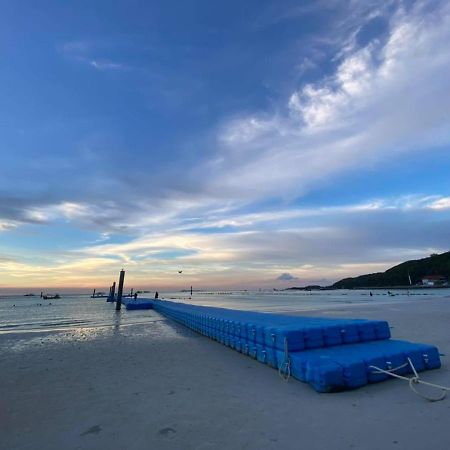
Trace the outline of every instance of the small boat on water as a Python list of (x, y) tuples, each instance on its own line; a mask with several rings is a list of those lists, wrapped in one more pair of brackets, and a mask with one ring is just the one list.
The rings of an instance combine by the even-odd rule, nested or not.
[(46, 300), (53, 299), (59, 299), (60, 297), (60, 295), (58, 294), (50, 295), (52, 294), (45, 294), (47, 295), (43, 295), (42, 298)]
[(24, 297), (32, 297), (36, 295), (33, 293), (27, 293), (29, 294), (24, 294)]
[(90, 298), (106, 298), (109, 296), (104, 292), (96, 292), (96, 290), (95, 288)]

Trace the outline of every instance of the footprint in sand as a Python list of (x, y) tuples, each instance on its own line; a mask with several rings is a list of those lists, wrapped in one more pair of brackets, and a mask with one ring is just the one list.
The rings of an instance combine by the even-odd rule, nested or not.
[(96, 425), (91, 427), (79, 435), (81, 436), (85, 436), (89, 434), (98, 434), (100, 433), (102, 429), (100, 425)]
[(176, 433), (176, 430), (170, 427), (168, 427), (166, 428), (160, 429), (158, 432), (158, 434), (165, 436), (169, 436)]

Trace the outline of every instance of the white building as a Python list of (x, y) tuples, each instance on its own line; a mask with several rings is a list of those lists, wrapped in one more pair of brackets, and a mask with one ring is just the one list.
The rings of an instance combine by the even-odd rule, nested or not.
[(447, 279), (445, 276), (435, 275), (431, 275), (424, 277), (422, 280), (422, 284), (425, 286), (439, 286), (446, 285), (447, 283)]

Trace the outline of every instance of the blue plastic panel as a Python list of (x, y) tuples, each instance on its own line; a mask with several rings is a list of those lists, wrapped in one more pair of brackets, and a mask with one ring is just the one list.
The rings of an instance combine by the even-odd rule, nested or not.
[(125, 299), (122, 303), (126, 304), (125, 305), (127, 310), (135, 310), (152, 309), (153, 307), (153, 301), (146, 299), (127, 299), (129, 298)]
[(378, 373), (370, 366), (375, 366), (385, 370), (399, 368), (395, 373), (402, 374), (412, 373), (412, 369), (408, 363), (407, 358), (411, 359), (417, 371), (439, 368), (441, 364), (438, 349), (434, 346), (395, 340), (385, 340), (354, 344), (317, 350), (289, 353), (292, 375), (302, 381), (310, 383), (315, 389), (321, 392), (330, 392), (360, 387), (370, 382), (384, 381), (388, 375)]
[[(276, 368), (289, 360), (292, 374), (295, 378), (308, 383), (319, 392), (330, 392), (356, 388), (366, 384), (385, 380), (388, 376), (375, 371), (371, 366), (376, 366), (384, 369), (399, 368), (396, 373), (411, 373), (411, 367), (406, 364), (409, 356), (418, 371), (441, 367), (437, 347), (424, 344), (414, 344), (409, 342), (390, 340), (390, 329), (387, 321), (355, 319), (339, 319), (292, 316), (251, 312), (199, 306), (159, 300), (151, 301), (155, 310), (189, 327), (263, 363)], [(287, 343), (287, 355), (284, 349)]]

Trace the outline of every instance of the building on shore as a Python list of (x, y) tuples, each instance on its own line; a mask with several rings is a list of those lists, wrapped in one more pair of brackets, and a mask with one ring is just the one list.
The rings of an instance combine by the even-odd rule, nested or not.
[(428, 275), (430, 276), (423, 277), (422, 280), (422, 285), (427, 286), (443, 286), (448, 284), (448, 282), (447, 277), (439, 275)]

